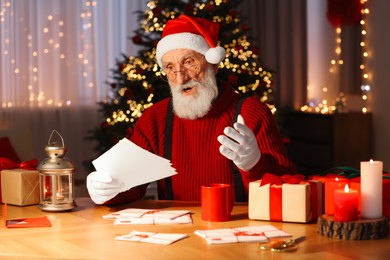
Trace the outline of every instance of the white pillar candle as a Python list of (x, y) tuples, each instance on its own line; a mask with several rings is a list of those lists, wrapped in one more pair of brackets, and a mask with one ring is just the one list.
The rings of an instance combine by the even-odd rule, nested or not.
[(383, 186), (382, 182), (383, 168), (383, 162), (370, 160), (370, 161), (361, 162), (361, 218), (377, 218), (382, 217), (382, 192)]

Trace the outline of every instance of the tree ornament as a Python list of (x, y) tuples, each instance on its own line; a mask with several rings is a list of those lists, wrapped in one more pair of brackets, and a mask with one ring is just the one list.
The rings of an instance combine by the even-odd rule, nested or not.
[(243, 24), (241, 27), (244, 32), (249, 31), (249, 25), (247, 24)]
[(237, 84), (238, 80), (238, 76), (235, 74), (230, 74), (228, 77), (228, 81), (232, 84)]
[(327, 5), (327, 12), (326, 14), (328, 19), (332, 26), (339, 27), (345, 25), (359, 25), (361, 18), (361, 14), (362, 4), (360, 0), (328, 0)]
[(207, 4), (206, 6), (206, 10), (210, 12), (212, 12), (214, 8), (214, 5), (212, 4)]
[(142, 38), (140, 35), (136, 35), (133, 37), (132, 38), (133, 43), (137, 45), (141, 45), (143, 43)]

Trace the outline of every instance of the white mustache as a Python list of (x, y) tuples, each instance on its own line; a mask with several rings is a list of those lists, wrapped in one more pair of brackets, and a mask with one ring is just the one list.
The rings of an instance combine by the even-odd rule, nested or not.
[(198, 87), (201, 83), (198, 81), (192, 80), (188, 82), (187, 82), (184, 84), (176, 85), (176, 87), (177, 87), (182, 91), (186, 89), (191, 88)]

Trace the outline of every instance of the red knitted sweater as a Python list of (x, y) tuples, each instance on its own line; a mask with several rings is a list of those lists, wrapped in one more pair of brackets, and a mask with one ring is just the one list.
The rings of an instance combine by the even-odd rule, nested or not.
[[(222, 92), (214, 103), (210, 111), (205, 117), (194, 120), (180, 119), (175, 115), (173, 121), (172, 144), (172, 166), (177, 170), (177, 174), (172, 176), (173, 200), (200, 201), (200, 185), (210, 183), (229, 183), (233, 188), (233, 163), (220, 154), (219, 149), (220, 144), (217, 140), (218, 136), (222, 134), (225, 127), (233, 125), (234, 110), (239, 97), (229, 85), (222, 88)], [(246, 193), (248, 192), (249, 182), (261, 179), (264, 173), (272, 173), (280, 175), (286, 173), (296, 173), (295, 167), (288, 158), (273, 116), (267, 106), (254, 97), (246, 98), (241, 108), (241, 113), (247, 126), (255, 133), (261, 153), (261, 160), (249, 171), (240, 171)], [(164, 156), (165, 131), (167, 110), (169, 99), (165, 99), (146, 110), (136, 123), (131, 141), (143, 148), (160, 156)], [(116, 197), (105, 203), (107, 205), (129, 202), (143, 197), (147, 186), (143, 185), (117, 195)], [(164, 181), (158, 181), (159, 192), (165, 192)], [(144, 174), (140, 172), (131, 174)]]

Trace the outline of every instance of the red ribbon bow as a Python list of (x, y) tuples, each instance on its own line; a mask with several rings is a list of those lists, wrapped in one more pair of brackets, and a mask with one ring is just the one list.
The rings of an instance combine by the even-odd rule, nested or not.
[(36, 170), (38, 165), (38, 160), (36, 159), (34, 159), (19, 163), (17, 163), (5, 157), (0, 157), (0, 170), (10, 169), (21, 168), (19, 169), (32, 170)]
[(298, 184), (302, 182), (305, 178), (305, 176), (301, 174), (296, 174), (292, 175), (286, 174), (282, 176), (280, 176), (273, 174), (267, 173), (263, 176), (260, 186), (265, 186), (263, 185), (269, 184), (282, 185), (283, 183), (294, 184)]

